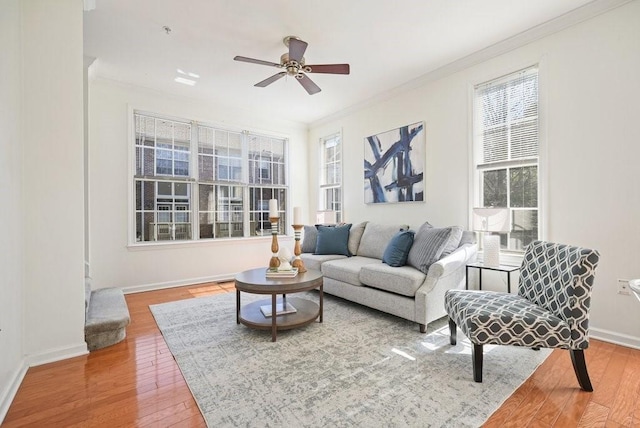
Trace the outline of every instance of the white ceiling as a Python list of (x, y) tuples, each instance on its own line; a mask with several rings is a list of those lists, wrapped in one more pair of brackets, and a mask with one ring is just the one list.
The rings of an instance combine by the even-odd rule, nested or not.
[[(320, 0), (97, 0), (95, 9), (84, 12), (84, 54), (96, 58), (91, 70), (92, 76), (116, 80), (187, 97), (203, 99), (226, 106), (243, 109), (302, 123), (311, 123), (334, 113), (358, 104), (471, 54), (537, 26), (591, 2), (583, 0)], [(265, 88), (256, 88), (254, 84), (278, 72), (277, 68), (234, 61), (236, 55), (276, 62), (287, 49), (281, 41), (287, 35), (297, 36), (309, 43), (305, 56), (308, 64), (350, 63), (351, 75), (309, 74), (313, 81), (323, 89), (311, 97), (293, 78), (283, 78)], [(200, 75), (195, 86), (188, 86), (174, 82), (178, 69)], [(167, 35), (162, 26), (172, 28)]]

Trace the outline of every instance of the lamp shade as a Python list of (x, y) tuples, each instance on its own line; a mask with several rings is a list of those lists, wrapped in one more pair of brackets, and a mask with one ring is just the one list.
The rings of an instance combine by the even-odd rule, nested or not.
[(324, 210), (322, 211), (317, 211), (316, 222), (318, 224), (335, 224), (336, 222), (336, 212), (334, 211), (328, 210)]
[(473, 230), (483, 232), (494, 232), (505, 233), (510, 231), (510, 213), (508, 208), (473, 208)]

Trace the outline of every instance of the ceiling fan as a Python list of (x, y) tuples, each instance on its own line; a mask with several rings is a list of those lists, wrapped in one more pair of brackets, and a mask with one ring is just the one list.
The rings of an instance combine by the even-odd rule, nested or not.
[(293, 36), (288, 36), (283, 39), (284, 44), (290, 49), (280, 57), (280, 63), (266, 61), (240, 56), (235, 56), (233, 60), (276, 67), (284, 70), (254, 85), (257, 87), (265, 87), (274, 82), (287, 75), (295, 77), (298, 81), (310, 95), (312, 95), (322, 90), (305, 74), (309, 73), (350, 74), (350, 69), (349, 64), (334, 64), (306, 65), (304, 55), (308, 44), (297, 37)]

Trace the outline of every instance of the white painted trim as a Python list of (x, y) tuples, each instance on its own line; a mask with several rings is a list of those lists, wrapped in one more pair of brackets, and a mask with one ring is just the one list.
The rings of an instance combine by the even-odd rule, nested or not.
[(186, 286), (211, 282), (223, 282), (232, 281), (235, 277), (237, 273), (227, 273), (218, 275), (203, 277), (187, 279), (155, 283), (145, 284), (133, 286), (123, 287), (122, 290), (124, 294), (131, 294), (156, 290)]
[(308, 127), (312, 129), (321, 125), (347, 116), (365, 108), (425, 85), (431, 82), (448, 76), (533, 42), (542, 38), (556, 33), (624, 5), (633, 0), (595, 0), (587, 4), (558, 17), (515, 35), (479, 51), (473, 53), (434, 70), (427, 71), (424, 75), (384, 92), (378, 94), (364, 101), (310, 123)]
[(550, 113), (549, 109), (547, 84), (549, 72), (547, 65), (547, 57), (544, 53), (538, 62), (538, 148), (537, 175), (538, 173), (538, 239), (545, 240), (549, 239), (547, 234), (550, 214), (548, 208), (549, 182), (548, 173), (549, 169), (548, 142), (547, 138)]
[(640, 337), (637, 337), (615, 332), (608, 330), (590, 327), (590, 338), (604, 341), (606, 342), (636, 349), (640, 349)]
[(29, 367), (24, 359), (23, 359), (15, 371), (10, 381), (0, 397), (0, 425), (1, 425), (8, 412), (10, 406), (13, 401)]
[(89, 353), (86, 342), (82, 342), (82, 343), (71, 346), (50, 349), (37, 354), (26, 355), (26, 361), (30, 368), (31, 367), (67, 359), (79, 356), (87, 355)]

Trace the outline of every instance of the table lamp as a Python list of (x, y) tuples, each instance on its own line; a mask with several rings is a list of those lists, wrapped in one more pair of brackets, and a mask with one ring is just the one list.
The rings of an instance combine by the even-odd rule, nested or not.
[(508, 208), (473, 208), (473, 230), (483, 233), (484, 264), (488, 266), (496, 267), (500, 265), (500, 237), (498, 233), (506, 233), (510, 231), (510, 213)]
[(317, 211), (316, 218), (316, 224), (325, 225), (331, 225), (336, 224), (337, 219), (336, 212), (337, 211), (327, 210), (320, 210), (322, 211)]

